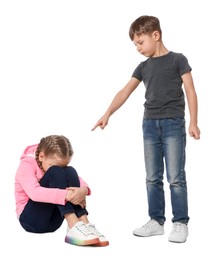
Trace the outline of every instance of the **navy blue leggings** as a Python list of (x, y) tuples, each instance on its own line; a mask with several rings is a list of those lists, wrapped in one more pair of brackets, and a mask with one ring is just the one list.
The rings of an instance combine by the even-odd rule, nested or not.
[[(79, 205), (75, 205), (69, 202), (64, 205), (59, 205), (50, 203), (38, 202), (32, 201), (30, 198), (19, 218), (19, 220), (21, 225), (26, 231), (36, 233), (40, 233), (53, 232), (57, 230), (62, 224), (66, 213), (75, 213), (78, 218), (84, 215), (88, 215), (87, 210)], [(48, 170), (44, 175), (40, 181), (40, 185), (43, 187), (52, 188), (57, 188), (64, 189), (67, 187), (79, 187), (80, 185), (78, 175), (76, 171), (73, 167), (69, 166), (62, 168), (58, 166), (51, 166)]]

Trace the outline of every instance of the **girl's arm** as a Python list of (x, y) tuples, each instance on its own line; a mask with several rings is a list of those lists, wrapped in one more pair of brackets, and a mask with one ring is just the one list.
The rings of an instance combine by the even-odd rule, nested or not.
[[(16, 174), (17, 189), (17, 193), (20, 197), (24, 196), (28, 196), (31, 200), (39, 202), (44, 202), (63, 205), (67, 202), (66, 201), (65, 199), (67, 194), (67, 190), (63, 189), (51, 188), (47, 188), (40, 186), (39, 181), (36, 176), (36, 168), (32, 166), (36, 163), (34, 158), (26, 158), (21, 161)], [(18, 187), (20, 186), (21, 188)]]

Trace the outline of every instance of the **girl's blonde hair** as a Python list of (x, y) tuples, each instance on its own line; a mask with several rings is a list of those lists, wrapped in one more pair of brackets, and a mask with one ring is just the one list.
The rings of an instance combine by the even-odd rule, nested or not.
[(41, 139), (36, 151), (35, 156), (37, 162), (42, 171), (44, 171), (41, 163), (39, 160), (39, 153), (42, 152), (46, 155), (44, 156), (52, 155), (56, 155), (62, 159), (71, 158), (73, 154), (73, 151), (72, 146), (69, 140), (69, 139), (62, 135), (49, 135), (49, 136), (41, 138)]

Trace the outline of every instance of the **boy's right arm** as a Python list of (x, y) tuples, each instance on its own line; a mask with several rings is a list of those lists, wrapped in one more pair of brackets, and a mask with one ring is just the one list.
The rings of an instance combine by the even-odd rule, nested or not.
[(120, 90), (115, 96), (112, 101), (109, 107), (103, 116), (100, 118), (92, 129), (92, 131), (96, 129), (99, 126), (103, 130), (108, 123), (110, 116), (123, 105), (130, 95), (137, 87), (139, 85), (140, 81), (133, 77), (129, 80), (129, 81), (125, 86), (125, 87)]

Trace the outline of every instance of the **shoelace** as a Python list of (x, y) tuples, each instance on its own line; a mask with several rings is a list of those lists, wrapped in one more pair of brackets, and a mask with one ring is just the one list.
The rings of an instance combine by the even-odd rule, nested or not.
[(176, 232), (180, 232), (184, 230), (185, 228), (185, 224), (181, 223), (174, 223), (174, 226), (173, 227)]
[(155, 225), (155, 221), (151, 220), (149, 221), (145, 224), (142, 226), (145, 228), (147, 228), (151, 226)]
[(92, 232), (93, 233), (99, 237), (104, 237), (95, 227), (95, 225), (91, 224), (89, 224), (88, 227)]
[(93, 235), (93, 233), (88, 226), (82, 223), (82, 224), (76, 227), (82, 234), (86, 236), (91, 235)]

